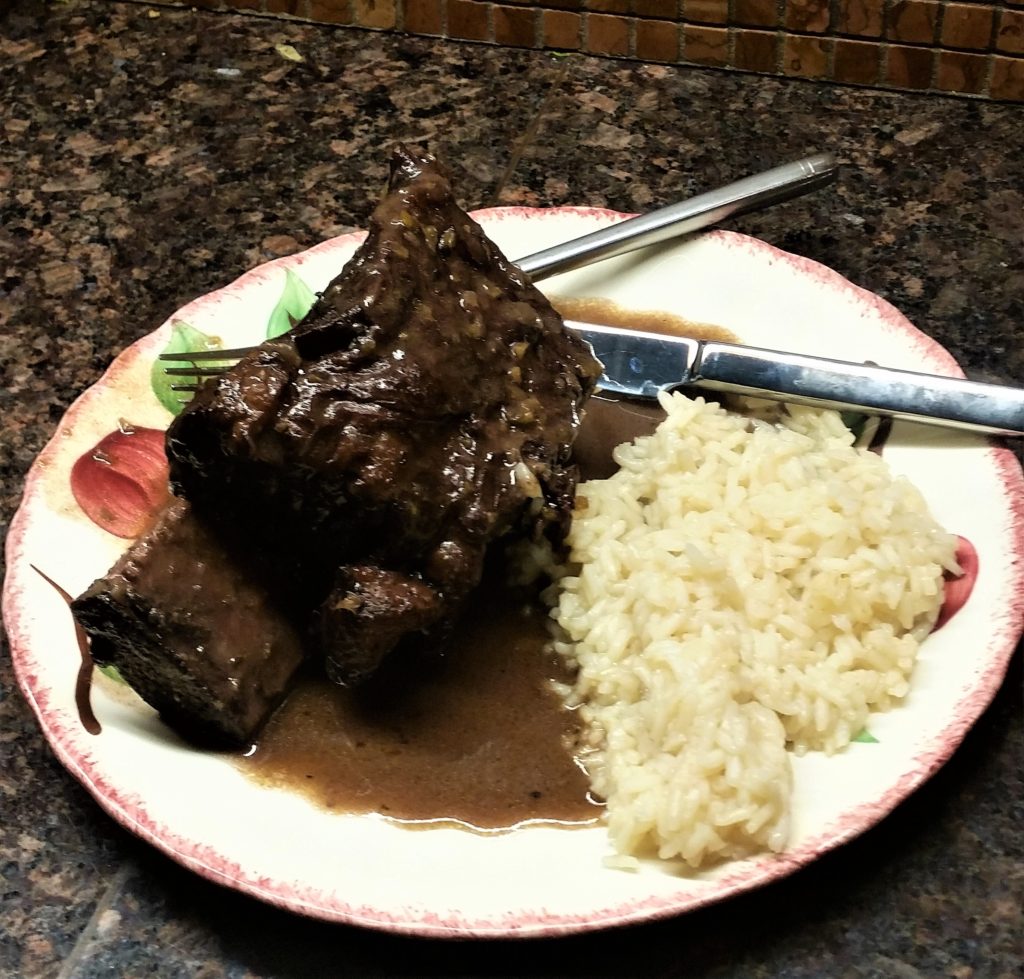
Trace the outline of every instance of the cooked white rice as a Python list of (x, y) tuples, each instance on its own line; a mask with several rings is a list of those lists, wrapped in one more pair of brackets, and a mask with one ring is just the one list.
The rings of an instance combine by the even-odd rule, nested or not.
[(794, 407), (776, 414), (778, 421), (755, 420), (676, 393), (661, 400), (668, 416), (654, 434), (616, 449), (617, 474), (580, 485), (570, 539), (571, 554), (553, 590), (560, 651), (578, 665), (578, 681), (566, 697), (581, 708), (593, 789), (606, 799), (610, 837), (619, 853), (683, 859), (694, 866), (767, 848), (780, 851), (787, 839), (791, 770), (788, 749), (838, 751), (862, 730), (870, 711), (888, 709), (906, 694), (920, 639), (931, 629), (941, 604), (943, 570), (955, 568), (955, 539), (936, 524), (917, 489), (891, 472), (880, 456), (857, 448), (838, 414)]

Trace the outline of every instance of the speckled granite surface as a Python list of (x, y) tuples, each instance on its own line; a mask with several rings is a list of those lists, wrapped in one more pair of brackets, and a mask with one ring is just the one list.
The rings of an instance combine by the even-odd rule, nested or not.
[[(1024, 109), (961, 100), (884, 94), (810, 84), (425, 41), (235, 16), (71, 0), (51, 7), (29, 1), (0, 21), (0, 511), (5, 528), (17, 504), (23, 475), (71, 400), (93, 382), (118, 350), (156, 326), (176, 307), (270, 257), (296, 250), (360, 222), (384, 177), (385, 146), (396, 138), (426, 139), (454, 165), (466, 202), (603, 205), (624, 210), (646, 209), (816, 149), (833, 149), (848, 166), (837, 189), (733, 225), (787, 249), (818, 259), (895, 303), (954, 353), (975, 377), (1024, 381)], [(0, 974), (15, 976), (290, 976), (328, 974), (826, 976), (1020, 976), (1024, 970), (1024, 727), (1020, 652), (997, 699), (945, 770), (881, 826), (788, 881), (686, 918), (590, 937), (530, 943), (449, 944), (403, 939), (300, 920), (195, 878), (117, 828), (53, 759), (15, 685), (6, 646), (0, 659)], [(284, 41), (306, 58), (293, 64), (274, 50)]]

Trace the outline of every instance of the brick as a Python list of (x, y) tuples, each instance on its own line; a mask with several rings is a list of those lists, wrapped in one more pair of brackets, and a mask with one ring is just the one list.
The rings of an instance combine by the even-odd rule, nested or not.
[(352, 24), (351, 6), (349, 0), (310, 0), (309, 16), (312, 20), (325, 23), (342, 24)]
[(1024, 102), (1024, 59), (996, 56), (993, 61), (989, 92), (990, 97), (994, 99)]
[(630, 4), (629, 0), (584, 0), (584, 8), (589, 11), (605, 13), (612, 13), (623, 14), (628, 13)]
[(838, 82), (871, 85), (877, 84), (880, 72), (881, 56), (881, 46), (873, 42), (844, 39), (837, 39), (835, 43), (834, 60), (832, 78)]
[(626, 19), (618, 16), (601, 14), (587, 14), (585, 33), (586, 39), (584, 49), (588, 52), (622, 57), (629, 54), (628, 23)]
[(490, 40), (487, 13), (487, 6), (474, 0), (447, 0), (447, 32), (449, 37), (461, 39), (476, 40)]
[(984, 55), (942, 50), (938, 52), (938, 59), (935, 83), (938, 90), (968, 94), (981, 94), (984, 90), (989, 58)]
[(784, 74), (796, 77), (811, 79), (826, 78), (828, 73), (828, 56), (832, 41), (828, 38), (793, 35), (786, 35), (783, 42), (782, 70)]
[(787, 29), (801, 32), (822, 33), (828, 28), (830, 20), (829, 0), (786, 0), (785, 15), (784, 23)]
[(636, 22), (636, 42), (635, 53), (636, 57), (645, 61), (666, 62), (674, 63), (679, 59), (680, 36), (679, 25), (672, 21), (642, 20)]
[(737, 30), (734, 34), (734, 47), (733, 66), (740, 69), (761, 72), (773, 72), (777, 71), (778, 51), (778, 35), (770, 32), (750, 30)]
[(862, 37), (881, 37), (883, 30), (884, 0), (844, 0), (839, 4), (836, 29), (841, 34), (847, 34)]
[(975, 4), (959, 3), (947, 3), (944, 8), (941, 41), (944, 46), (977, 50), (987, 50), (990, 46), (992, 35), (994, 12), (992, 7)]
[(679, 13), (679, 0), (632, 0), (632, 12), (638, 16), (669, 20), (677, 20)]
[(1024, 54), (1024, 11), (1003, 9), (996, 37), (996, 49), (1001, 52), (1016, 54)]
[(683, 59), (688, 62), (704, 65), (717, 66), (727, 66), (729, 62), (729, 32), (723, 28), (699, 26), (686, 24), (683, 30)]
[(740, 26), (765, 27), (776, 27), (780, 23), (779, 12), (779, 5), (777, 0), (734, 0), (733, 23)]
[(683, 20), (688, 23), (702, 23), (720, 25), (728, 24), (728, 0), (682, 0)]
[(885, 81), (894, 86), (907, 89), (928, 89), (931, 84), (933, 51), (929, 49), (893, 45), (889, 49)]
[(513, 47), (535, 47), (537, 42), (536, 10), (531, 8), (504, 6), (495, 5), (493, 11), (494, 39), (497, 43)]
[(543, 46), (563, 50), (579, 50), (582, 26), (582, 17), (575, 12), (556, 10), (544, 10), (542, 20)]
[(886, 36), (893, 40), (905, 43), (934, 43), (938, 19), (939, 5), (937, 0), (897, 0), (888, 12), (886, 27)]
[(387, 30), (393, 29), (396, 25), (397, 17), (395, 0), (352, 0), (353, 14), (354, 23), (359, 26)]
[(443, 12), (441, 0), (405, 0), (404, 11), (404, 30), (411, 33), (438, 36), (443, 35)]

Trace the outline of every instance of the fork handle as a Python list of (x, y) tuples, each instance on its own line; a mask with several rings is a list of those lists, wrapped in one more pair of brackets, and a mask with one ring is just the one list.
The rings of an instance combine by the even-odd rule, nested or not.
[(736, 215), (750, 212), (806, 194), (834, 182), (837, 175), (836, 161), (831, 154), (816, 154), (740, 180), (681, 202), (617, 223), (611, 226), (519, 259), (515, 264), (535, 281), (705, 228)]

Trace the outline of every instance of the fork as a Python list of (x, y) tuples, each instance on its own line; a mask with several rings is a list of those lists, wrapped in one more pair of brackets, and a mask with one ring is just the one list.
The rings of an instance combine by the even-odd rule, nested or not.
[[(762, 209), (820, 189), (835, 181), (838, 170), (833, 154), (816, 154), (736, 181), (719, 188), (613, 225), (516, 260), (515, 264), (535, 282), (546, 278), (712, 226), (731, 217)], [(160, 354), (159, 361), (190, 365), (163, 369), (168, 376), (201, 379), (218, 375), (228, 368), (228, 361), (237, 361), (253, 347), (228, 349)], [(200, 387), (198, 383), (171, 386), (173, 391), (194, 393)]]

